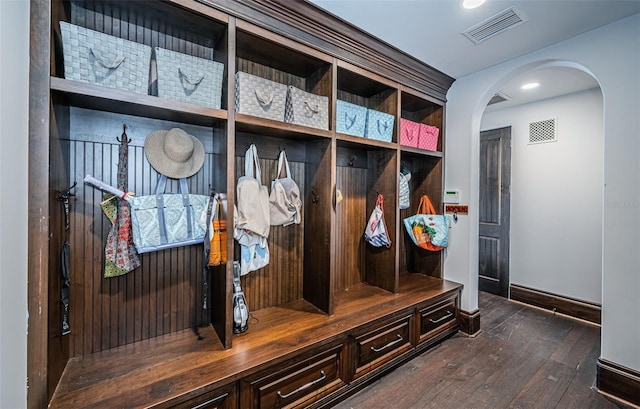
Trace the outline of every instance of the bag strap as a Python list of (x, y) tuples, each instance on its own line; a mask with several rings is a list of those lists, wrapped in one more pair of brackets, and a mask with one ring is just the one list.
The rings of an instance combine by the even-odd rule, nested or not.
[[(156, 191), (155, 193), (159, 228), (160, 244), (167, 244), (168, 242), (165, 220), (164, 209), (164, 192), (166, 188), (167, 180), (167, 175), (160, 174), (156, 187)], [(187, 235), (188, 239), (193, 239), (193, 227), (192, 225), (190, 203), (187, 183), (186, 178), (182, 178), (179, 180), (180, 184), (180, 192), (183, 204), (186, 211)]]
[(70, 252), (70, 247), (69, 242), (65, 240), (61, 253), (61, 302), (63, 311), (62, 312), (62, 326), (61, 324), (62, 331), (61, 335), (68, 335), (71, 331), (69, 321), (69, 298), (70, 276), (69, 268)]
[(382, 222), (384, 225), (385, 229), (385, 233), (387, 237), (387, 241), (390, 243), (386, 245), (387, 249), (391, 247), (391, 242), (385, 216), (384, 215), (384, 199), (383, 195), (379, 193), (377, 199), (376, 203), (376, 207), (380, 207), (382, 215)]
[(261, 172), (257, 150), (255, 144), (251, 144), (246, 152), (245, 157), (245, 176), (253, 177), (259, 181), (261, 181)]
[(285, 174), (285, 178), (289, 178), (291, 177), (291, 173), (288, 161), (286, 155), (285, 151), (284, 150), (280, 152), (278, 163), (278, 171), (276, 179), (280, 179), (280, 175), (282, 174), (283, 164), (284, 166)]
[(207, 208), (206, 225), (204, 240), (203, 265), (203, 304), (202, 309), (207, 311), (208, 305), (208, 284), (207, 280), (208, 276), (208, 264), (210, 252), (210, 244), (209, 235), (211, 223), (213, 202), (216, 200), (217, 194), (212, 190), (210, 197)]
[(419, 205), (418, 204), (417, 214), (437, 214), (434, 207), (432, 203), (427, 195), (423, 195), (421, 198)]

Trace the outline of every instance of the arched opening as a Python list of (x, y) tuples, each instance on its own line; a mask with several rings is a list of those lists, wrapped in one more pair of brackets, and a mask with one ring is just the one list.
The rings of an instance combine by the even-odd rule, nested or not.
[[(508, 128), (510, 133), (510, 186), (503, 186), (501, 180), (493, 181), (500, 189), (489, 190), (482, 179), (487, 173), (480, 170), (479, 197), (479, 234), (478, 262), (481, 271), (492, 273), (506, 265), (506, 277), (511, 298), (523, 301), (599, 323), (602, 298), (602, 209), (604, 201), (604, 132), (603, 95), (598, 82), (590, 71), (575, 63), (564, 61), (544, 61), (525, 65), (509, 73), (487, 90), (474, 112), (474, 133), (482, 145), (480, 134), (493, 129)], [(483, 237), (483, 218), (487, 203), (494, 203), (498, 212), (509, 212), (507, 233), (503, 239), (509, 242), (500, 249), (495, 245), (500, 239)], [(553, 90), (537, 97), (518, 95), (520, 84), (535, 79), (541, 80), (541, 86)], [(493, 166), (499, 154), (486, 159), (487, 149), (478, 149), (480, 169), (488, 163)], [(514, 96), (513, 100), (486, 106), (487, 102), (496, 94), (507, 97)], [(510, 206), (504, 207), (490, 197), (499, 193), (507, 195)], [(570, 310), (574, 304), (584, 304), (585, 310), (576, 312)], [(499, 257), (507, 258), (506, 264), (497, 262)], [(480, 286), (482, 290), (484, 277), (480, 277)]]

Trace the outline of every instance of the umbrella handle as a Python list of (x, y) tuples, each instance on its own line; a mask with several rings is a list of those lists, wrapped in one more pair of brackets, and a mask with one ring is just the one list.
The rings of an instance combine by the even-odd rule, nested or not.
[(89, 184), (98, 189), (114, 195), (124, 200), (128, 194), (103, 182), (95, 178), (88, 174), (83, 180), (85, 184)]

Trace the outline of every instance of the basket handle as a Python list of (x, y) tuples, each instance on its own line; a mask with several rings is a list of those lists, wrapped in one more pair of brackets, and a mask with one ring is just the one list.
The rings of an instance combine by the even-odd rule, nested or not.
[(184, 78), (185, 81), (191, 85), (195, 86), (199, 85), (204, 78), (206, 76), (203, 74), (198, 74), (194, 75), (199, 78), (195, 79), (191, 79), (187, 74), (183, 72), (181, 68), (178, 68), (179, 73), (182, 78)]
[(313, 115), (321, 113), (318, 105), (315, 106), (315, 108), (312, 108), (306, 100), (304, 103), (305, 108), (310, 112), (307, 115), (307, 117), (313, 117)]
[(270, 94), (269, 95), (268, 99), (260, 95), (257, 89), (254, 89), (255, 94), (258, 102), (261, 106), (266, 107), (270, 105), (273, 101), (273, 97), (274, 97), (272, 93)]
[(345, 117), (346, 121), (345, 126), (346, 124), (346, 129), (350, 129), (355, 123), (357, 118), (357, 114), (354, 114), (351, 120), (348, 115), (346, 111), (345, 113)]
[(94, 57), (97, 62), (104, 67), (110, 69), (115, 69), (119, 67), (125, 59), (125, 55), (116, 55), (116, 56), (111, 63), (105, 62), (105, 58), (101, 54), (101, 53), (93, 48), (89, 48)]
[[(385, 135), (389, 125), (387, 121), (382, 121), (378, 119), (377, 124), (378, 131), (380, 135)], [(383, 128), (381, 131), (381, 123)]]
[(410, 141), (413, 140), (415, 135), (410, 131), (408, 127), (405, 127), (404, 130), (405, 130), (405, 134)]

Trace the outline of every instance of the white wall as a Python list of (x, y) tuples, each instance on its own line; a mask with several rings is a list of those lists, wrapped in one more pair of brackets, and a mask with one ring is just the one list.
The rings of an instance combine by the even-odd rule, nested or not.
[(566, 65), (584, 69), (597, 79), (602, 89), (604, 105), (604, 170), (602, 315), (602, 357), (635, 370), (640, 370), (640, 232), (640, 103), (640, 15), (636, 15), (459, 79), (453, 85), (448, 93), (447, 116), (446, 187), (461, 189), (462, 201), (470, 204), (470, 215), (453, 227), (445, 262), (445, 277), (463, 283), (465, 287), (461, 305), (467, 312), (477, 309), (478, 231), (478, 165), (480, 120), (486, 104), (501, 85), (527, 71), (547, 65)]
[(29, 2), (25, 0), (0, 0), (0, 47), (2, 58), (0, 65), (0, 211), (1, 218), (0, 239), (0, 408), (26, 408), (27, 324), (27, 205), (28, 121), (29, 27)]
[[(601, 304), (603, 173), (603, 103), (600, 88), (537, 102), (485, 113), (481, 123), (481, 131), (512, 126), (510, 252), (510, 282), (557, 294)], [(529, 144), (529, 123), (548, 119), (556, 119), (557, 142)]]

